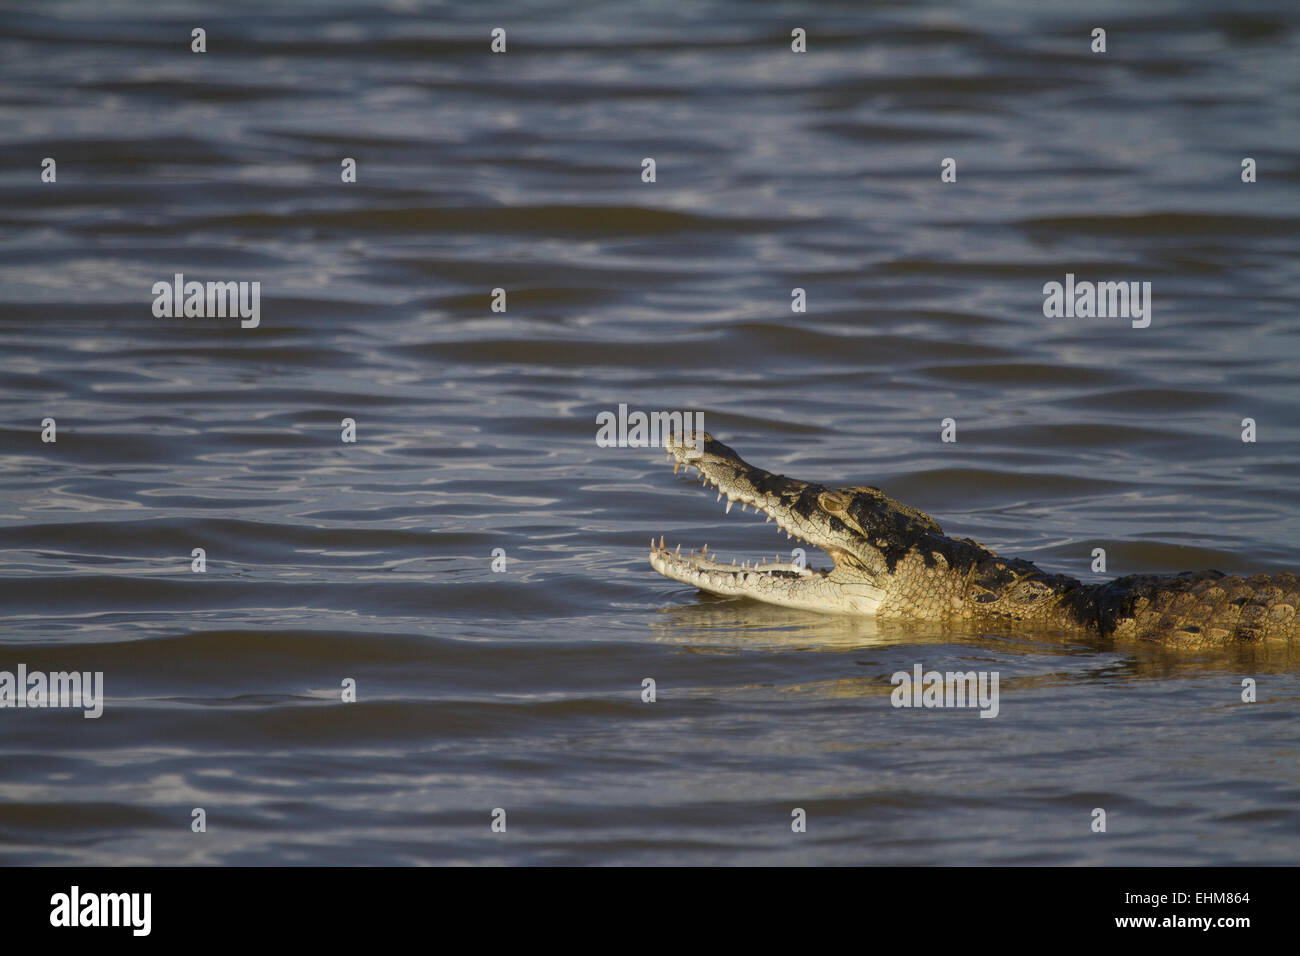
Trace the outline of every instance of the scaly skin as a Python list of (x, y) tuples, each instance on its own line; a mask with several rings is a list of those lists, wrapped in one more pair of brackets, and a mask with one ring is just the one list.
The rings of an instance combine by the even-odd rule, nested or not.
[(791, 537), (822, 549), (833, 558), (834, 568), (824, 572), (776, 562), (748, 567), (720, 563), (705, 552), (683, 556), (651, 541), (650, 563), (660, 574), (716, 594), (748, 597), (778, 605), (822, 612), (941, 623), (962, 621), (990, 625), (1023, 622), (1026, 626), (1193, 645), (1241, 641), (1286, 640), (1300, 636), (1300, 578), (1290, 573), (1239, 578), (1208, 570), (1174, 575), (1132, 575), (1101, 584), (1085, 585), (1073, 577), (1046, 573), (1027, 560), (1003, 558), (973, 540), (948, 538), (931, 516), (893, 500), (878, 489), (862, 486), (834, 489), (773, 474), (745, 463), (734, 451), (705, 433), (698, 447), (693, 434), (670, 436), (664, 443), (676, 472), (680, 464), (699, 469), (702, 483), (716, 487), (728, 500), (763, 512)]

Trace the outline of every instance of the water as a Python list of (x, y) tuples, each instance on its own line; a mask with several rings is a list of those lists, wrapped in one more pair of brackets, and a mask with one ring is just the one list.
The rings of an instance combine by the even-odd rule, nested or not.
[[(0, 710), (0, 862), (29, 864), (672, 863), (1294, 863), (1300, 846), (1297, 650), (1285, 646), (1178, 652), (1043, 634), (962, 634), (852, 622), (709, 598), (652, 573), (645, 555), (651, 535), (749, 558), (787, 553), (787, 540), (667, 469), (660, 451), (595, 447), (595, 415), (619, 407), (703, 411), (707, 428), (757, 465), (812, 481), (877, 485), (936, 516), (948, 532), (1089, 580), (1093, 548), (1107, 549), (1108, 575), (1214, 567), (1227, 572), (1300, 568), (1297, 294), (1300, 290), (1296, 63), (1300, 17), (1292, 4), (1104, 5), (1097, 10), (981, 1), (953, 5), (583, 4), (40, 4), (0, 11), (0, 669), (104, 671), (107, 702), (98, 721), (71, 710)], [(890, 707), (890, 674), (915, 666), (1000, 673), (1000, 715)], [(1043, 318), (1043, 284), (1066, 277), (1152, 282), (1152, 322)], [(154, 318), (151, 287), (179, 272), (194, 280), (261, 281), (261, 321)], [(507, 28), (507, 55), (487, 52), (492, 27)], [(809, 30), (807, 55), (788, 51), (794, 26)], [(1108, 54), (1088, 52), (1096, 25), (1108, 28)], [(207, 54), (188, 52), (192, 27), (207, 29)], [(958, 182), (939, 183), (942, 158), (958, 160)], [(1240, 182), (1242, 157), (1258, 161), (1258, 183)], [(358, 161), (357, 183), (340, 182), (342, 158)], [(57, 183), (39, 182), (45, 156), (57, 159)], [(1242, 678), (1258, 681), (1258, 703), (1242, 703)], [(39, 440), (44, 417), (57, 419), (57, 443)], [(938, 441), (945, 417), (956, 419), (958, 442)], [(808, 313), (791, 313), (793, 288), (806, 289)], [(1091, 833), (1094, 807), (1108, 811), (1106, 834)], [(656, 158), (657, 182), (641, 182), (642, 158)], [(207, 573), (191, 572), (192, 548), (206, 549)], [(790, 832), (793, 808), (807, 811), (807, 833)], [(507, 833), (491, 832), (492, 809), (507, 810)], [(340, 441), (342, 419), (356, 420), (357, 443)]]

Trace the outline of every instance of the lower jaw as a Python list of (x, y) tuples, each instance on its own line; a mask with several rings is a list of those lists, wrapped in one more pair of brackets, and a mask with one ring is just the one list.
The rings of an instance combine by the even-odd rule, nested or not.
[(798, 577), (773, 575), (767, 580), (762, 572), (751, 571), (715, 570), (685, 562), (666, 552), (657, 552), (651, 555), (651, 566), (666, 577), (719, 596), (745, 598), (773, 605), (822, 613), (873, 617), (883, 595), (878, 589), (868, 586), (829, 584), (825, 572), (805, 572)]

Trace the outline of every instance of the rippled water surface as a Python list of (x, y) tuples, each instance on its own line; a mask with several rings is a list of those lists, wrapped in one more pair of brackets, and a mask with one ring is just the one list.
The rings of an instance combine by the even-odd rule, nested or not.
[[(645, 557), (651, 535), (749, 558), (788, 552), (787, 540), (668, 469), (655, 449), (596, 447), (595, 415), (616, 408), (690, 410), (756, 465), (826, 484), (874, 484), (938, 517), (945, 531), (1092, 581), (1092, 549), (1105, 548), (1110, 574), (1214, 567), (1227, 572), (1299, 568), (1299, 13), (1293, 3), (1225, 4), (777, 4), (49, 3), (0, 10), (0, 669), (103, 671), (108, 701), (98, 721), (69, 710), (0, 710), (0, 861), (8, 863), (1295, 863), (1300, 845), (1300, 648), (1175, 651), (1023, 632), (989, 635), (887, 627), (710, 598), (654, 574)], [(890, 707), (890, 674), (915, 666), (1000, 673), (1000, 715)], [(1043, 284), (1066, 277), (1152, 282), (1152, 321), (1043, 318)], [(261, 322), (153, 316), (153, 283), (186, 278), (261, 282)], [(1108, 29), (1108, 53), (1089, 52), (1093, 27)], [(488, 52), (493, 27), (507, 30), (507, 53)], [(938, 181), (943, 157), (957, 159), (957, 183)], [(193, 27), (207, 29), (207, 53), (189, 52)], [(808, 53), (790, 52), (793, 28), (808, 30)], [(1242, 157), (1257, 160), (1258, 183), (1241, 182)], [(1258, 681), (1258, 703), (1241, 702), (1242, 678)], [(357, 160), (357, 183), (340, 182), (343, 157)], [(807, 810), (807, 833), (791, 833), (792, 808)], [(57, 160), (57, 182), (40, 182), (42, 158)], [(207, 811), (207, 833), (190, 832), (193, 808)], [(940, 442), (940, 420), (952, 417), (958, 442)], [(492, 809), (507, 810), (507, 833), (491, 832)], [(340, 703), (343, 679), (356, 680), (358, 702)]]

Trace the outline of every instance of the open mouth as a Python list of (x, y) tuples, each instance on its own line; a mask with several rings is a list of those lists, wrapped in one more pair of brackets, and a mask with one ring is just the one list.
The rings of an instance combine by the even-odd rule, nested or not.
[[(675, 474), (682, 468), (696, 470), (704, 487), (716, 489), (718, 502), (725, 500), (726, 514), (738, 503), (742, 513), (753, 507), (756, 514), (761, 513), (790, 539), (802, 544), (815, 545), (802, 535), (792, 519), (791, 495), (807, 485), (748, 466), (726, 448), (706, 435), (703, 450), (677, 436), (670, 436), (664, 444)], [(815, 580), (829, 576), (830, 570), (816, 570), (778, 559), (749, 562), (732, 558), (729, 562), (708, 551), (708, 545), (684, 553), (680, 544), (673, 548), (666, 546), (662, 535), (657, 542), (651, 540), (650, 563), (659, 573), (710, 592), (727, 595), (752, 595), (755, 591), (784, 582)]]

